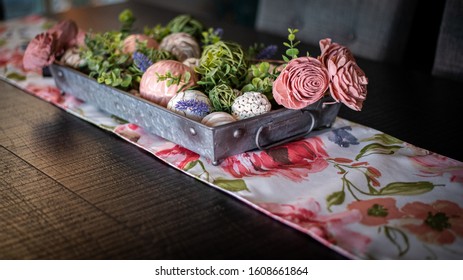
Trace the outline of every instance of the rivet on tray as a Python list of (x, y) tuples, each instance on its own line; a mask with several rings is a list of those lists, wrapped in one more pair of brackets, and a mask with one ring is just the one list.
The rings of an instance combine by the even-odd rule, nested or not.
[(235, 138), (239, 138), (243, 135), (243, 131), (242, 129), (238, 129), (233, 132), (233, 137)]
[(58, 77), (63, 77), (64, 75), (62, 71), (58, 71), (57, 73)]
[(192, 127), (191, 126), (189, 130), (192, 135), (196, 135), (197, 134), (196, 130)]

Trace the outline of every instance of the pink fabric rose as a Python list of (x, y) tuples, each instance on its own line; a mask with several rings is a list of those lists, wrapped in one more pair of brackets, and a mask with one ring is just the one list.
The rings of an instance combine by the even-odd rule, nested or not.
[(354, 110), (360, 111), (367, 94), (367, 88), (368, 80), (365, 75), (365, 74), (353, 60), (349, 60), (347, 56), (342, 55), (332, 57), (328, 62), (328, 69), (331, 81), (330, 88), (331, 95), (336, 101), (344, 103), (345, 105)]
[(323, 97), (329, 85), (329, 76), (326, 67), (317, 59), (310, 57), (300, 57), (290, 61), (274, 82), (273, 87), (273, 95), (277, 103), (289, 109), (300, 109), (314, 103)]
[(41, 70), (45, 66), (50, 65), (55, 59), (55, 55), (57, 47), (57, 42), (52, 34), (48, 33), (41, 33), (36, 36), (32, 41), (30, 41), (25, 51), (23, 58), (23, 65), (24, 69), (29, 70)]
[(341, 102), (350, 108), (354, 110), (360, 111), (362, 107), (363, 102), (366, 98), (368, 81), (364, 73), (356, 63), (355, 59), (351, 51), (346, 47), (336, 43), (332, 43), (330, 37), (319, 41), (321, 52), (321, 54), (319, 58), (323, 65), (328, 68), (330, 81), (330, 89), (331, 95), (337, 102)]
[(321, 52), (319, 59), (323, 64), (326, 67), (328, 67), (328, 61), (333, 57), (337, 57), (342, 56), (346, 57), (347, 61), (348, 60), (356, 61), (351, 51), (346, 47), (332, 42), (330, 38), (326, 38), (319, 41)]
[(56, 57), (62, 55), (66, 49), (71, 47), (77, 43), (76, 39), (78, 32), (77, 24), (70, 20), (66, 20), (60, 22), (51, 28), (46, 32), (39, 34), (32, 40), (29, 43), (24, 54), (23, 61), (23, 67), (27, 70), (40, 70), (44, 67), (53, 63)]
[[(76, 43), (76, 39), (78, 32), (78, 28), (75, 22), (71, 20), (63, 20), (58, 23), (49, 29), (46, 33), (54, 34), (55, 38), (57, 41), (57, 51), (63, 53), (66, 49), (75, 45)], [(59, 55), (61, 54), (56, 54)]]

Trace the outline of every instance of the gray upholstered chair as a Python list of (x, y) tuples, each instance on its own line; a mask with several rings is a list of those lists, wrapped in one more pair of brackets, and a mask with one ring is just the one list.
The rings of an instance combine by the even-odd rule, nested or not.
[(261, 31), (282, 35), (286, 35), (288, 27), (297, 28), (301, 31), (297, 34), (300, 41), (317, 46), (320, 39), (330, 37), (335, 42), (348, 46), (356, 56), (362, 57), (378, 61), (395, 62), (400, 62), (404, 52), (410, 30), (417, 1), (413, 0), (284, 0), (260, 0), (256, 20), (256, 28)]
[(449, 78), (457, 80), (463, 81), (463, 1), (459, 0), (447, 0), (442, 19), (437, 45), (435, 58), (433, 67), (432, 74), (436, 76)]

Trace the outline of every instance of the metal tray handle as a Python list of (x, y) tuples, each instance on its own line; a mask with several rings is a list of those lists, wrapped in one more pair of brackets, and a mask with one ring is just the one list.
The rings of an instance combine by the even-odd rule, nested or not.
[(262, 146), (259, 141), (261, 133), (262, 132), (264, 128), (268, 127), (273, 123), (268, 123), (259, 127), (257, 131), (255, 139), (255, 143), (258, 149), (263, 150), (265, 150), (279, 145), (288, 142), (302, 137), (308, 134), (314, 129), (316, 121), (314, 116), (310, 111), (306, 111), (303, 113), (308, 113), (308, 117), (310, 118), (311, 122), (309, 129), (298, 134), (292, 136), (267, 145), (266, 146)]

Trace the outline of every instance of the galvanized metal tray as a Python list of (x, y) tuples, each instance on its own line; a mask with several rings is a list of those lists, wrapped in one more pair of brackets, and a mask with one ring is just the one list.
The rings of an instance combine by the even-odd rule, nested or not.
[(208, 158), (216, 165), (223, 159), (229, 156), (256, 149), (264, 150), (280, 144), (306, 136), (314, 130), (330, 127), (334, 121), (341, 105), (340, 103), (329, 104), (323, 99), (303, 109), (298, 110), (278, 109), (262, 115), (214, 127), (210, 127), (175, 113), (163, 107), (129, 93), (99, 83), (94, 79), (72, 68), (54, 63), (49, 67), (57, 86), (62, 92), (71, 94), (78, 98), (95, 105), (101, 109), (140, 126), (152, 133), (182, 146)]

